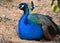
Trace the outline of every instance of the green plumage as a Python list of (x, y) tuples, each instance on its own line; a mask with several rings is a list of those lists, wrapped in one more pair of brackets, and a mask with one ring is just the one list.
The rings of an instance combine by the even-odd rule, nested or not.
[(28, 17), (28, 19), (32, 21), (34, 23), (40, 24), (41, 26), (41, 24), (44, 25), (49, 25), (47, 26), (53, 25), (51, 26), (55, 28), (54, 24), (52, 23), (50, 19), (51, 19), (51, 17), (40, 14), (33, 13), (35, 14), (30, 14)]
[[(30, 14), (28, 17), (28, 19), (34, 23), (39, 24), (37, 25), (42, 25), (43, 30), (45, 38), (51, 40), (52, 38), (56, 36), (58, 29), (57, 31), (57, 27), (55, 23), (53, 22), (51, 17), (46, 15), (39, 14), (33, 13), (35, 14)], [(53, 37), (51, 37), (52, 35)], [(48, 36), (48, 34), (49, 34), (49, 35)]]

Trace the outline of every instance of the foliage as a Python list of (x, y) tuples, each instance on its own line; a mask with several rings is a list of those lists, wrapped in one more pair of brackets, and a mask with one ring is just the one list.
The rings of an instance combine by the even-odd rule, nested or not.
[(60, 0), (58, 0), (58, 6), (60, 9)]
[(53, 0), (52, 1), (51, 6), (53, 11), (56, 12), (57, 8), (59, 8), (60, 10), (60, 0), (57, 0), (57, 6), (56, 4), (55, 6), (54, 1), (56, 1), (56, 0)]

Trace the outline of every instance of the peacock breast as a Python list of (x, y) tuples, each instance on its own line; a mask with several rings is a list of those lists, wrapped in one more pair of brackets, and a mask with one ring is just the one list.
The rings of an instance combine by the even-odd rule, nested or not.
[(40, 26), (29, 21), (29, 23), (27, 24), (22, 23), (24, 22), (19, 22), (18, 25), (18, 31), (20, 38), (25, 39), (30, 39), (28, 40), (35, 39), (41, 39), (43, 37), (43, 33), (42, 26)]

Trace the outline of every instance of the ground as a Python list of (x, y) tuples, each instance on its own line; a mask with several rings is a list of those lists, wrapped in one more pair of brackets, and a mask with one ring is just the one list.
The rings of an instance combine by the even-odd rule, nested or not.
[[(0, 2), (0, 40), (1, 38), (0, 43), (54, 43), (58, 41), (58, 43), (59, 43), (60, 37), (60, 36), (56, 37), (57, 40), (55, 41), (48, 41), (50, 42), (44, 41), (45, 42), (39, 41), (32, 41), (22, 40), (18, 37), (17, 30), (17, 25), (20, 18), (23, 12), (23, 11), (17, 9), (17, 5), (22, 2), (26, 2), (30, 8), (31, 6), (31, 2), (30, 4), (31, 0), (27, 1), (29, 0), (13, 0), (13, 2), (8, 2), (5, 0), (2, 2)], [(49, 0), (33, 0), (33, 1), (35, 5), (35, 9), (32, 11), (29, 12), (32, 13), (37, 13), (51, 16), (54, 22), (59, 26), (60, 26), (60, 12), (58, 12), (59, 8), (56, 13), (53, 12), (51, 8), (51, 7), (50, 3), (51, 5), (51, 0), (47, 1)], [(1, 20), (1, 18), (2, 18), (2, 19)]]

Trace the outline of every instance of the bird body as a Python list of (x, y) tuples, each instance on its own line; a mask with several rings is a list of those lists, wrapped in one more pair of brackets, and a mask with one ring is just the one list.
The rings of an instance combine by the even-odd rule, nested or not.
[(30, 40), (28, 39), (33, 40), (38, 40), (39, 39), (40, 41), (41, 37), (42, 39), (43, 33), (41, 25), (36, 24), (29, 20), (27, 16), (29, 16), (29, 12), (28, 8), (26, 9), (25, 10), (25, 11), (20, 20), (19, 21), (18, 26), (18, 30), (19, 36), (23, 39), (25, 39)]
[[(57, 32), (56, 34), (57, 30), (54, 24), (50, 19), (49, 17), (41, 14), (35, 14), (37, 13), (31, 14), (29, 14), (29, 10), (27, 4), (26, 3), (22, 3), (20, 4), (19, 4), (18, 8), (21, 10), (25, 11), (24, 12), (21, 18), (20, 20), (19, 18), (18, 28), (18, 32), (19, 36), (21, 39), (32, 40), (38, 40), (42, 39), (44, 35), (45, 35), (45, 37), (48, 39), (52, 39), (55, 35), (56, 37)], [(46, 31), (47, 29), (48, 31), (49, 32)], [(46, 34), (46, 33), (47, 33), (48, 34)], [(53, 37), (52, 38), (52, 36), (53, 36)]]
[(38, 25), (33, 23), (32, 25), (32, 21), (31, 23), (30, 20), (28, 24), (24, 24), (23, 22), (20, 22), (18, 25), (19, 30), (18, 28), (19, 35), (21, 39), (32, 40), (38, 40), (39, 39), (40, 40), (42, 38), (43, 34), (42, 27)]

